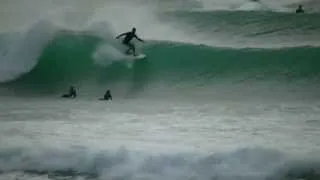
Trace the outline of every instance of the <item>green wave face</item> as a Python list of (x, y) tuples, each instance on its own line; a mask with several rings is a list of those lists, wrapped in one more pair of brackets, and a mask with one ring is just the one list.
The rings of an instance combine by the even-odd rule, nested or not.
[(104, 66), (97, 64), (93, 55), (101, 43), (105, 43), (102, 39), (85, 35), (61, 34), (54, 38), (52, 42), (46, 46), (38, 60), (37, 65), (29, 72), (21, 76), (18, 79), (2, 85), (5, 86), (14, 87), (15, 91), (20, 92), (51, 93), (60, 92), (71, 84), (81, 87), (90, 93), (90, 91), (102, 91), (104, 87), (121, 90), (138, 91), (147, 90), (150, 92), (158, 93), (158, 91), (178, 91), (189, 89), (192, 91), (199, 89), (203, 90), (205, 89), (210, 90), (214, 87), (225, 84), (245, 84), (249, 86), (253, 86), (258, 83), (267, 83), (272, 82), (288, 84), (294, 84), (301, 81), (313, 83), (319, 80), (320, 67), (318, 60), (320, 56), (318, 48), (308, 47), (277, 49), (242, 49), (216, 48), (199, 45), (184, 44), (164, 42), (148, 42), (141, 50), (148, 55), (146, 59), (133, 61), (120, 59), (115, 61), (103, 56), (102, 61), (107, 62)]

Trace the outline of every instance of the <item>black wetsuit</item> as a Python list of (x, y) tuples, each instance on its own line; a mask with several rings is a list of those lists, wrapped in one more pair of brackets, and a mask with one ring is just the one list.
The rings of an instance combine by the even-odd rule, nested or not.
[(76, 98), (77, 97), (77, 93), (75, 89), (73, 88), (71, 88), (69, 93), (70, 97)]
[(304, 13), (303, 6), (300, 5), (296, 10), (296, 13)]
[(105, 94), (103, 99), (106, 100), (112, 100), (112, 98), (110, 90), (108, 90)]
[(77, 93), (74, 87), (70, 87), (69, 92), (68, 94), (63, 94), (62, 97), (68, 98), (72, 98), (70, 97), (75, 98), (77, 97)]
[(121, 37), (121, 36), (125, 36), (125, 37), (122, 42), (122, 44), (123, 44), (129, 47), (129, 48), (126, 52), (128, 55), (131, 50), (132, 50), (134, 55), (136, 55), (135, 48), (134, 44), (130, 42), (133, 38), (135, 38), (140, 41), (143, 42), (143, 40), (138, 37), (135, 33), (135, 29), (134, 29), (130, 32), (123, 33), (119, 35), (116, 37), (117, 39)]
[(304, 13), (304, 10), (302, 9), (297, 9), (296, 11), (297, 15), (299, 13)]
[(130, 50), (132, 49), (134, 53), (135, 52), (135, 48), (134, 44), (130, 42), (133, 38), (138, 38), (135, 33), (130, 32), (126, 32), (128, 33), (125, 33), (125, 37), (122, 42), (123, 44), (128, 46), (129, 48), (130, 49), (126, 52), (129, 53)]

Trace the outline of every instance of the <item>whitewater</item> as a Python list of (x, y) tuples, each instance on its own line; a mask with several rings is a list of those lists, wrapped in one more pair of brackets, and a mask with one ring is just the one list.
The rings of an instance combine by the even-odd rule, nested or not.
[[(320, 2), (313, 0), (262, 0), (258, 1), (234, 0), (64, 0), (0, 1), (0, 180), (86, 180), (161, 180), (320, 180), (320, 25)], [(133, 61), (122, 53), (127, 49), (114, 37), (129, 30), (136, 26), (138, 36), (144, 39), (145, 43), (134, 41), (138, 52), (146, 54), (148, 58)], [(79, 96), (74, 99), (61, 98), (71, 85), (75, 86)], [(113, 97), (113, 101), (98, 101), (109, 88)], [(306, 14), (295, 14), (295, 8), (303, 3)]]

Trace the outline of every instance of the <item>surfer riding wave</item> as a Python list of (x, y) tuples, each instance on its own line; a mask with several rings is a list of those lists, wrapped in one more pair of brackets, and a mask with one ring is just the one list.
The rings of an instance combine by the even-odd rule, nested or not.
[(135, 45), (134, 44), (130, 42), (133, 38), (135, 38), (140, 41), (143, 42), (144, 42), (143, 40), (136, 35), (136, 28), (131, 28), (133, 29), (129, 32), (123, 33), (117, 36), (116, 39), (118, 39), (123, 36), (125, 36), (125, 37), (122, 42), (122, 44), (123, 44), (129, 47), (129, 48), (126, 52), (126, 54), (129, 54), (132, 49), (132, 51), (134, 56), (137, 56), (135, 49)]

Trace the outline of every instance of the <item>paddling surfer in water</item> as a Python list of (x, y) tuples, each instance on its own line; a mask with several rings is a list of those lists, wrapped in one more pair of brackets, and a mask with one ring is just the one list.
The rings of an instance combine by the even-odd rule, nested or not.
[(136, 28), (131, 28), (133, 29), (129, 32), (123, 33), (117, 36), (116, 39), (118, 39), (123, 36), (125, 36), (125, 37), (122, 42), (122, 44), (123, 44), (129, 47), (129, 48), (126, 52), (126, 54), (129, 54), (132, 49), (132, 51), (134, 56), (137, 56), (135, 49), (135, 45), (134, 44), (130, 42), (133, 38), (135, 38), (140, 41), (143, 42), (145, 42), (137, 36), (135, 32), (136, 32)]
[(70, 86), (69, 91), (69, 93), (67, 94), (63, 94), (62, 97), (67, 98), (76, 98), (77, 96), (77, 92), (74, 86)]
[(301, 4), (300, 4), (296, 10), (297, 15), (299, 13), (304, 13), (304, 10)]

